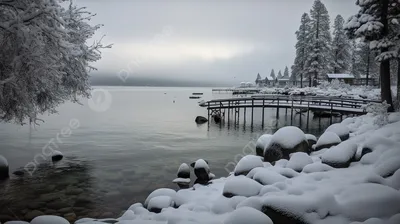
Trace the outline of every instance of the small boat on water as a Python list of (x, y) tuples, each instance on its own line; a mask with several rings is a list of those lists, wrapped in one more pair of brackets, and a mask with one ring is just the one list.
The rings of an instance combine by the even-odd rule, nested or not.
[(193, 95), (203, 95), (203, 93), (197, 92), (193, 93), (191, 94)]
[(189, 99), (200, 99), (202, 97), (196, 96), (189, 96)]

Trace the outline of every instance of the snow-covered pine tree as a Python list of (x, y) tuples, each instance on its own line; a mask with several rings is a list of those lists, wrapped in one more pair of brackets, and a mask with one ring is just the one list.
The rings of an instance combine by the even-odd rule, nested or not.
[(332, 68), (333, 66), (333, 72), (336, 74), (341, 74), (349, 72), (351, 61), (350, 44), (348, 38), (345, 33), (344, 26), (345, 21), (341, 15), (338, 15), (335, 19), (333, 29), (334, 27), (333, 36), (332, 47), (333, 63)]
[(255, 80), (256, 84), (260, 82), (261, 80), (262, 79), (260, 74), (258, 72), (257, 76), (256, 81)]
[(0, 121), (9, 122), (13, 121), (19, 124), (25, 124), (27, 120), (36, 123), (38, 115), (46, 112), (55, 113), (57, 106), (66, 101), (77, 102), (79, 97), (89, 97), (90, 93), (89, 78), (90, 63), (101, 59), (100, 49), (110, 46), (103, 46), (99, 41), (89, 46), (86, 43), (102, 25), (91, 26), (87, 22), (94, 16), (83, 7), (77, 7), (71, 4), (66, 8), (60, 5), (60, 1), (50, 0), (19, 0), (17, 1), (0, 1), (0, 109)]
[(277, 79), (276, 78), (275, 72), (273, 68), (271, 71), (270, 77), (273, 79), (271, 80), (273, 80)]
[(283, 78), (288, 79), (290, 78), (289, 71), (288, 67), (286, 66), (284, 71)]
[(282, 72), (281, 74), (281, 70), (279, 70), (277, 78), (280, 79), (284, 78), (283, 77)]
[(330, 65), (332, 56), (331, 51), (331, 43), (330, 22), (330, 18), (327, 10), (324, 4), (319, 0), (315, 0), (314, 4), (310, 12), (311, 20), (311, 28), (308, 42), (311, 49), (308, 55), (306, 65), (307, 69), (307, 73), (311, 73), (314, 77), (314, 86), (318, 85), (317, 84), (319, 78), (325, 78), (325, 75), (331, 70)]
[(397, 0), (357, 0), (356, 5), (360, 7), (359, 12), (355, 15), (351, 16), (345, 26), (345, 29), (350, 38), (359, 38), (363, 41), (370, 44), (370, 49), (378, 53), (376, 60), (380, 62), (381, 96), (381, 100), (390, 104), (389, 111), (393, 111), (394, 110), (391, 91), (390, 70), (390, 60), (396, 58), (398, 55), (398, 46), (396, 46), (396, 41), (398, 41), (399, 35), (398, 29), (400, 16), (399, 14), (400, 6), (400, 2)]
[[(296, 56), (294, 62), (292, 66), (292, 79), (296, 80), (298, 76), (299, 78), (300, 76), (300, 87), (303, 88), (303, 77), (307, 74), (306, 70), (308, 69), (305, 67), (308, 53), (310, 49), (310, 45), (308, 42), (310, 39), (308, 35), (309, 35), (311, 27), (311, 20), (308, 14), (304, 13), (302, 16), (301, 20), (301, 24), (298, 31), (296, 31), (295, 35), (296, 33), (297, 42), (295, 46), (296, 50)], [(311, 77), (309, 77), (310, 84), (311, 86)]]

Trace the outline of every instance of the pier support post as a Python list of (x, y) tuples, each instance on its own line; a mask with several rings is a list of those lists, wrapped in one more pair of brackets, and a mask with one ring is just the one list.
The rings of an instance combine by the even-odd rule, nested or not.
[(309, 127), (309, 123), (310, 109), (310, 102), (308, 102), (307, 111), (307, 120), (306, 125), (308, 127), (306, 127), (308, 131)]
[(279, 96), (277, 99), (277, 105), (276, 118), (279, 118)]
[(265, 108), (264, 106), (265, 102), (265, 99), (263, 99), (262, 110), (262, 127), (264, 127), (264, 121), (265, 117), (264, 119), (265, 112)]
[(253, 128), (253, 124), (254, 112), (254, 99), (252, 99), (252, 103), (251, 114), (251, 125)]

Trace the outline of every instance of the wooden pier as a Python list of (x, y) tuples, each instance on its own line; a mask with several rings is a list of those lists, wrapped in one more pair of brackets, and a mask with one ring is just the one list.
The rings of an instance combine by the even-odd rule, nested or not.
[(293, 116), (297, 113), (307, 113), (307, 128), (311, 111), (323, 111), (329, 115), (330, 113), (330, 123), (332, 123), (332, 117), (336, 114), (340, 114), (340, 116), (347, 115), (359, 115), (366, 114), (365, 107), (368, 103), (375, 102), (380, 102), (378, 101), (363, 99), (352, 99), (332, 97), (301, 96), (267, 95), (258, 95), (256, 96), (241, 98), (218, 99), (205, 102), (199, 105), (208, 109), (208, 118), (216, 115), (221, 117), (222, 122), (228, 119), (228, 126), (232, 113), (235, 124), (240, 121), (241, 110), (243, 114), (243, 121), (246, 122), (246, 113), (249, 108), (251, 115), (251, 124), (253, 127), (254, 113), (254, 108), (262, 108), (261, 118), (262, 126), (264, 126), (265, 108), (276, 108), (276, 117), (279, 118), (280, 109), (285, 109), (285, 114), (287, 115), (289, 109), (290, 112), (291, 120), (293, 120)]

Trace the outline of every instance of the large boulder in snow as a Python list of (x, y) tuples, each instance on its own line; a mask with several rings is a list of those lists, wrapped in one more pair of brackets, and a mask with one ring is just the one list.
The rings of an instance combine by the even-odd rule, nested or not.
[(146, 199), (143, 206), (147, 208), (149, 203), (151, 199), (160, 196), (168, 196), (172, 198), (173, 200), (176, 196), (176, 191), (172, 189), (166, 188), (159, 188), (161, 189), (154, 190)]
[(234, 211), (224, 220), (223, 224), (273, 224), (272, 220), (267, 216), (261, 212), (253, 208), (247, 207), (240, 207)]
[(208, 119), (204, 117), (200, 116), (197, 116), (195, 120), (196, 123), (199, 124), (203, 124), (209, 121), (208, 120)]
[(322, 164), (323, 163), (335, 168), (345, 168), (349, 167), (350, 163), (354, 161), (355, 156), (357, 149), (357, 145), (354, 143), (350, 141), (345, 141), (338, 145), (328, 149), (328, 150), (321, 155)]
[(174, 202), (172, 198), (169, 196), (158, 196), (151, 198), (149, 201), (147, 208), (150, 212), (159, 213), (160, 213), (163, 208), (166, 208), (174, 206)]
[(263, 134), (263, 135), (259, 137), (256, 143), (256, 155), (259, 156), (263, 157), (266, 146), (268, 146), (269, 143), (272, 137), (272, 135), (268, 134)]
[(338, 135), (341, 140), (341, 141), (345, 141), (345, 140), (349, 139), (350, 135), (350, 131), (348, 127), (345, 125), (340, 123), (336, 123), (329, 126), (325, 131), (332, 132)]
[(61, 217), (57, 216), (47, 215), (42, 215), (44, 216), (39, 216), (35, 218), (31, 221), (31, 224), (69, 224), (69, 222), (65, 219)]
[(264, 167), (264, 166), (263, 162), (259, 156), (249, 155), (245, 156), (237, 163), (237, 164), (234, 170), (234, 174), (235, 176), (242, 175), (246, 175), (253, 169), (257, 167)]
[(253, 179), (263, 185), (271, 185), (279, 182), (283, 182), (288, 178), (270, 169), (263, 169), (261, 170), (260, 170), (254, 174)]
[(315, 146), (315, 151), (318, 151), (325, 148), (329, 148), (333, 146), (337, 145), (341, 143), (341, 139), (336, 133), (327, 131), (323, 133), (318, 140)]
[(303, 152), (296, 152), (298, 153), (293, 153), (290, 158), (290, 159), (286, 165), (286, 168), (290, 168), (298, 172), (301, 172), (306, 165), (313, 163), (313, 161), (311, 157), (307, 154)]
[(272, 137), (269, 143), (264, 152), (264, 161), (272, 163), (281, 159), (289, 159), (289, 154), (297, 152), (308, 152), (308, 148), (309, 148), (307, 140), (302, 130), (296, 127), (292, 126), (288, 126), (279, 129)]
[(196, 183), (205, 184), (207, 184), (210, 179), (210, 169), (208, 165), (208, 162), (202, 159), (198, 159), (198, 160), (192, 163), (191, 165), (194, 169), (194, 172), (197, 178)]
[(9, 178), (9, 167), (7, 159), (1, 155), (0, 156), (0, 180), (3, 180)]
[(249, 197), (258, 195), (262, 187), (262, 185), (254, 180), (253, 180), (241, 175), (242, 176), (232, 176), (228, 178), (224, 186), (223, 191), (223, 195), (228, 198), (230, 198), (236, 196), (240, 196)]
[(270, 218), (273, 222), (273, 224), (309, 224), (300, 218), (302, 217), (298, 217), (298, 216), (286, 211), (283, 211), (277, 208), (270, 206), (264, 205), (262, 208), (262, 212)]

